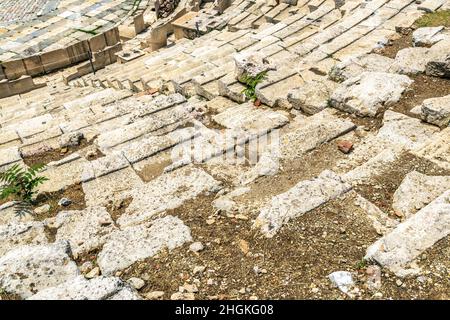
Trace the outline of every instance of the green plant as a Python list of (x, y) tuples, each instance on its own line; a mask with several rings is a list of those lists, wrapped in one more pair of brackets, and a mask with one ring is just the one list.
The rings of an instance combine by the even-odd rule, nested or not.
[(267, 74), (267, 72), (265, 71), (258, 74), (254, 77), (246, 75), (246, 76), (241, 77), (240, 81), (245, 83), (246, 87), (246, 88), (242, 90), (242, 94), (243, 92), (247, 98), (252, 100), (254, 101), (257, 99), (256, 94), (256, 86), (264, 80)]
[(44, 169), (44, 165), (40, 165), (40, 164), (32, 166), (27, 169), (20, 167), (17, 163), (1, 174), (0, 172), (0, 199), (5, 200), (3, 199), (11, 198), (16, 201), (15, 208), (16, 214), (21, 215), (25, 213), (29, 213), (36, 190), (38, 186), (48, 180), (46, 177), (38, 176), (38, 173)]

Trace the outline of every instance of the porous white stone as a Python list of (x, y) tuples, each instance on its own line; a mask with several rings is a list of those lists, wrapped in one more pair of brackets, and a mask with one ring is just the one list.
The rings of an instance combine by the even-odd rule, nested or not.
[(376, 54), (365, 54), (358, 56), (354, 57), (352, 56), (339, 63), (332, 67), (329, 73), (329, 78), (334, 81), (341, 82), (359, 75), (360, 74), (365, 71), (372, 72), (387, 72), (394, 60), (390, 58)]
[(417, 268), (409, 268), (409, 264), (424, 251), (434, 245), (436, 242), (450, 234), (450, 189), (429, 204), (400, 224), (392, 231), (378, 240), (367, 249), (365, 259), (375, 261), (382, 266), (388, 268), (399, 276), (404, 276), (418, 272)]
[(79, 276), (71, 280), (55, 287), (45, 289), (28, 298), (28, 300), (139, 300), (141, 299), (135, 290), (119, 278), (113, 277), (106, 277), (102, 276), (87, 281), (83, 276)]
[(396, 212), (396, 214), (407, 218), (435, 199), (445, 191), (450, 189), (450, 176), (429, 176), (413, 170), (412, 172), (408, 173), (394, 194), (393, 199), (392, 207)]
[(153, 256), (166, 247), (170, 250), (182, 245), (186, 242), (192, 241), (190, 230), (180, 219), (172, 216), (167, 216), (155, 220), (151, 223), (143, 224), (124, 228), (113, 233), (109, 238), (98, 255), (97, 261), (103, 275), (109, 275), (126, 268), (136, 262)]
[(114, 222), (109, 214), (104, 207), (89, 207), (83, 210), (64, 211), (59, 212), (51, 226), (57, 228), (56, 237), (57, 240), (66, 240), (70, 243), (73, 254), (77, 255), (88, 252), (101, 247), (107, 239), (108, 235), (116, 229)]
[(279, 229), (290, 220), (298, 217), (339, 196), (352, 189), (348, 184), (344, 183), (340, 176), (329, 170), (325, 170), (316, 178), (309, 180), (302, 181), (286, 192), (273, 197), (268, 205), (262, 208), (254, 224), (254, 227), (260, 228), (262, 233), (269, 237), (274, 236)]
[(70, 257), (70, 244), (66, 241), (61, 241), (51, 244), (21, 246), (8, 252), (0, 258), (0, 288), (9, 293), (16, 294), (26, 299), (38, 291), (55, 286), (70, 280), (79, 275), (79, 272), (75, 262)]

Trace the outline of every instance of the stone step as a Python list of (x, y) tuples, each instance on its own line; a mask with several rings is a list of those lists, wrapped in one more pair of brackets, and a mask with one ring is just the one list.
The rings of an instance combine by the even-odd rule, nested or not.
[(327, 170), (321, 173), (317, 178), (310, 180), (302, 181), (286, 192), (273, 197), (268, 205), (262, 208), (254, 224), (254, 228), (260, 228), (261, 232), (267, 237), (272, 237), (281, 229), (283, 225), (287, 223), (291, 220), (297, 218), (306, 213), (347, 192), (352, 188), (347, 184), (338, 175), (331, 171)]
[(446, 191), (436, 199), (402, 223), (397, 226), (394, 230), (378, 240), (367, 249), (365, 259), (372, 260), (389, 269), (397, 275), (402, 277), (413, 274), (417, 274), (420, 270), (410, 266), (414, 259), (418, 257), (422, 252), (431, 247), (438, 241), (450, 234), (450, 191)]

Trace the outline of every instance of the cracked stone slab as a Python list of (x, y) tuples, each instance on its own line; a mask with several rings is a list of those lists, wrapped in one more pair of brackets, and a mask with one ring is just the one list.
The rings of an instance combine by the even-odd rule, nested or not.
[(99, 254), (97, 260), (99, 267), (104, 275), (112, 274), (117, 271), (122, 270), (130, 266), (136, 262), (153, 256), (161, 250), (165, 248), (172, 250), (188, 242), (192, 241), (190, 230), (179, 218), (172, 216), (168, 216), (154, 220), (150, 223), (142, 224), (125, 228), (114, 233), (110, 237)]
[(19, 161), (23, 159), (22, 158), (19, 150), (18, 147), (9, 147), (11, 148), (1, 149), (0, 154), (0, 167), (14, 163)]
[(117, 229), (110, 215), (104, 207), (89, 207), (83, 210), (62, 211), (55, 217), (50, 225), (52, 227), (57, 229), (56, 236), (56, 240), (65, 240), (69, 241), (73, 255), (78, 256), (81, 254), (89, 252), (102, 246), (110, 234)]
[(407, 218), (422, 208), (450, 188), (450, 176), (429, 176), (413, 170), (412, 172), (408, 173), (394, 194), (392, 207), (396, 212), (396, 214)]
[(447, 170), (450, 170), (450, 128), (446, 128), (434, 136), (432, 142), (426, 145), (422, 148), (414, 152), (417, 155), (433, 162), (439, 166)]
[(184, 167), (171, 172), (163, 174), (157, 178), (149, 182), (129, 191), (128, 196), (133, 197), (132, 201), (124, 213), (118, 218), (117, 223), (121, 226), (126, 226), (142, 222), (163, 211), (176, 208), (186, 201), (194, 198), (203, 193), (218, 191), (221, 187), (220, 182), (216, 180), (202, 169), (191, 167)]
[(87, 280), (83, 276), (79, 276), (67, 282), (54, 287), (45, 289), (30, 297), (26, 300), (141, 300), (141, 298), (135, 289), (119, 278), (115, 277), (106, 277), (102, 276)]
[(398, 101), (403, 93), (413, 81), (406, 76), (402, 75), (380, 72), (364, 72), (358, 76), (349, 79), (343, 82), (334, 92), (331, 97), (331, 105), (336, 108), (363, 117), (367, 116), (372, 117), (376, 116), (382, 109), (389, 106)]
[(352, 57), (352, 56), (345, 59), (334, 66), (332, 68), (329, 73), (329, 78), (334, 81), (338, 82), (342, 82), (359, 75), (364, 71), (373, 72), (387, 72), (394, 60), (390, 58), (376, 54), (365, 54), (360, 56)]
[(365, 259), (375, 261), (384, 267), (388, 268), (399, 276), (405, 276), (419, 272), (416, 268), (409, 268), (409, 264), (424, 251), (433, 246), (436, 242), (450, 234), (450, 189), (441, 195), (436, 199), (406, 220), (398, 225), (393, 231), (378, 240), (367, 249)]
[(11, 294), (16, 294), (26, 299), (38, 291), (55, 286), (70, 280), (79, 275), (79, 271), (76, 264), (70, 257), (70, 244), (66, 241), (50, 244), (21, 246), (8, 252), (0, 258), (0, 288)]
[(378, 132), (377, 137), (391, 142), (394, 144), (399, 144), (410, 150), (417, 150), (431, 142), (435, 133), (439, 132), (438, 128), (423, 123), (418, 119), (414, 118), (389, 110), (387, 110), (384, 115), (383, 120), (383, 125)]
[(296, 109), (301, 110), (307, 114), (314, 114), (319, 112), (328, 107), (328, 101), (332, 93), (336, 89), (336, 84), (328, 80), (319, 81), (315, 80), (305, 82), (305, 83), (299, 87), (293, 89), (289, 91), (287, 99), (292, 105)]
[(144, 184), (141, 179), (131, 167), (127, 167), (118, 171), (113, 172), (90, 181), (84, 182), (82, 184), (83, 191), (85, 195), (86, 206), (105, 206), (113, 202), (124, 200), (131, 189), (140, 187)]
[(13, 222), (9, 224), (0, 225), (0, 256), (4, 255), (5, 253), (14, 248), (21, 245), (32, 244), (30, 245), (45, 244), (48, 242), (47, 238), (44, 232), (44, 224), (40, 222), (29, 222), (15, 223)]
[(414, 108), (411, 112), (417, 112), (420, 116), (422, 120), (429, 123), (434, 124), (442, 128), (448, 127), (450, 124), (450, 95), (447, 96), (432, 98), (424, 100), (421, 105)]
[(289, 220), (297, 218), (302, 215), (339, 196), (349, 191), (352, 187), (344, 182), (341, 177), (329, 170), (325, 170), (317, 177), (313, 179), (302, 181), (286, 192), (273, 197), (270, 202), (266, 207), (262, 208), (255, 222), (254, 227), (260, 228), (262, 233), (268, 237), (273, 237), (283, 225), (289, 222)]

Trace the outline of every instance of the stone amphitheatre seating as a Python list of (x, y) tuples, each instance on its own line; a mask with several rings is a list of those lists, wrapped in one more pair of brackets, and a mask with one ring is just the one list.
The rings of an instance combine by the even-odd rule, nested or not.
[[(155, 297), (158, 279), (151, 279), (152, 286), (131, 286), (124, 282), (137, 276), (148, 282), (153, 273), (140, 262), (164, 264), (171, 259), (186, 269), (161, 270), (160, 276), (166, 283), (164, 298), (210, 298), (224, 291), (227, 297), (294, 298), (375, 297), (427, 297), (448, 298), (450, 211), (450, 132), (449, 87), (408, 107), (399, 106), (422, 77), (447, 84), (450, 35), (448, 28), (420, 31), (412, 36), (417, 46), (405, 46), (395, 58), (382, 55), (382, 49), (401, 38), (424, 13), (450, 7), (447, 0), (346, 0), (251, 1), (235, 0), (220, 15), (212, 4), (191, 15), (202, 22), (200, 33), (188, 38), (173, 39), (170, 45), (154, 51), (142, 50), (144, 54), (126, 63), (113, 63), (95, 72), (64, 82), (60, 73), (45, 76), (48, 86), (0, 100), (0, 171), (56, 151), (59, 156), (50, 162), (42, 174), (50, 179), (40, 187), (39, 194), (54, 194), (81, 185), (85, 206), (77, 211), (62, 209), (55, 216), (40, 220), (39, 215), (16, 218), (11, 202), (0, 206), (0, 288), (21, 298), (44, 299), (138, 299)], [(256, 55), (276, 65), (255, 88), (260, 107), (253, 104), (242, 91), (247, 87), (235, 78), (236, 58)], [(384, 284), (373, 287), (360, 284), (369, 281), (365, 272), (351, 290), (327, 290), (329, 272), (341, 270), (355, 271), (355, 264), (364, 259), (373, 269), (382, 268)], [(287, 287), (303, 287), (284, 296), (264, 288), (270, 282), (257, 282), (268, 274)], [(57, 151), (67, 148), (67, 142), (81, 136), (87, 143), (65, 156)], [(285, 276), (305, 261), (312, 263), (303, 270), (308, 280)], [(421, 292), (419, 277), (426, 277), (439, 285)], [(181, 273), (185, 272), (199, 290), (189, 290)], [(83, 258), (93, 254), (96, 265), (87, 270)], [(230, 265), (249, 269), (243, 276), (226, 267)], [(224, 256), (202, 256), (202, 251), (218, 250)], [(210, 271), (191, 271), (200, 264), (217, 270)], [(225, 278), (237, 281), (231, 294)], [(310, 286), (313, 282), (325, 292), (322, 297)], [(244, 155), (244, 159), (224, 158), (224, 154)], [(30, 277), (18, 283), (17, 274), (25, 274)], [(259, 284), (246, 291), (246, 281)], [(308, 273), (316, 267), (326, 273)], [(225, 257), (235, 256), (238, 266)], [(213, 278), (223, 279), (220, 289)], [(250, 152), (256, 153), (255, 161), (250, 161)], [(289, 252), (278, 257), (274, 252)], [(261, 144), (251, 150), (254, 141)]]

